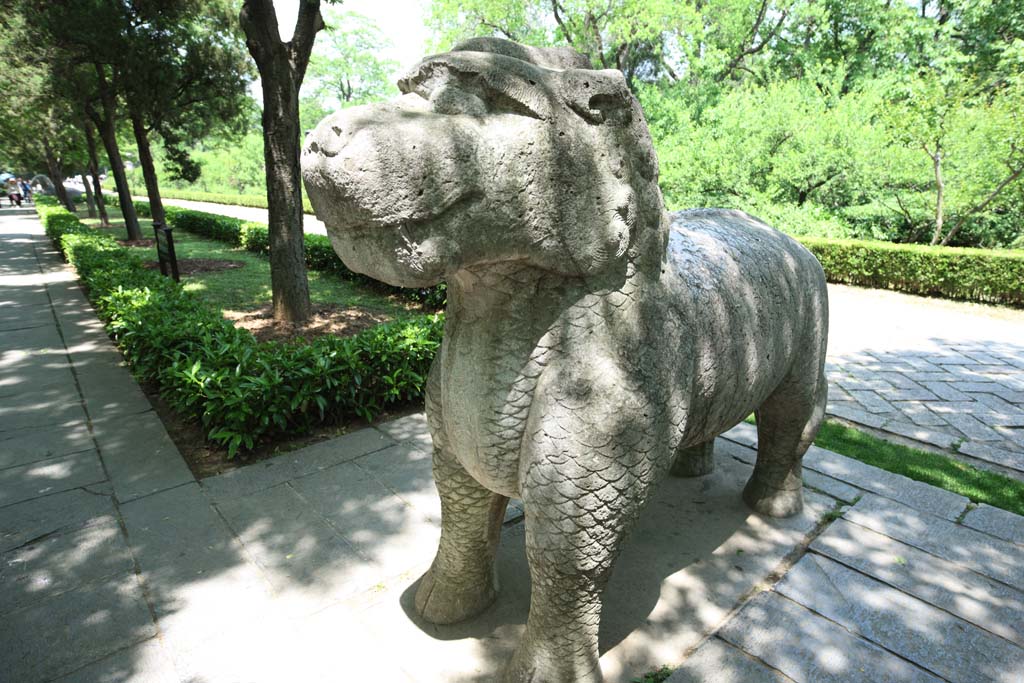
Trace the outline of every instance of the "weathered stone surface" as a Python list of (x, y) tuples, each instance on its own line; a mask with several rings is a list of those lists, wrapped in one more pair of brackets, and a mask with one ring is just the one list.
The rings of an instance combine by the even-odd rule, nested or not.
[(843, 627), (772, 591), (759, 593), (745, 607), (719, 631), (719, 637), (770, 665), (799, 683), (940, 683), (940, 679), (856, 636)]
[(791, 679), (718, 638), (711, 638), (700, 646), (666, 681), (666, 683), (736, 683), (740, 682), (777, 683), (790, 683)]
[(155, 412), (149, 412), (129, 417), (115, 414), (92, 421), (94, 435), (112, 484), (119, 501), (125, 502), (194, 481), (193, 476)]
[[(181, 680), (159, 638), (152, 638), (143, 642), (109, 656), (97, 662), (92, 663), (59, 679), (54, 683), (180, 683)], [(210, 678), (203, 678), (203, 683), (211, 682)]]
[(86, 424), (86, 416), (80, 400), (77, 395), (72, 395), (59, 402), (23, 403), (19, 405), (0, 408), (0, 438), (17, 438), (25, 429), (57, 428)]
[(1019, 617), (1024, 611), (1024, 593), (958, 565), (858, 525), (839, 519), (810, 545), (813, 550), (877, 579), (1017, 644), (1024, 645), (1024, 632)]
[(202, 485), (216, 500), (223, 500), (232, 497), (243, 496), (321, 471), (363, 456), (396, 445), (392, 439), (373, 429), (365, 429), (319, 443), (243, 468), (238, 469), (216, 476), (204, 479)]
[(106, 522), (114, 519), (114, 506), (110, 496), (79, 489), (30, 500), (3, 508), (0, 514), (0, 552), (5, 552), (23, 545), (31, 541), (53, 533)]
[(142, 591), (135, 574), (128, 574), (98, 582), (87, 584), (5, 615), (0, 620), (0, 670), (7, 681), (47, 681), (80, 668), (82, 664), (97, 660), (121, 649), (156, 635), (156, 629), (142, 596)]
[(15, 431), (13, 438), (0, 439), (0, 470), (88, 450), (94, 450), (94, 443), (87, 424), (83, 423), (61, 427)]
[(1024, 590), (1024, 548), (917, 510), (878, 496), (866, 494), (857, 504), (844, 513), (845, 519), (942, 558), (969, 568), (983, 575), (1003, 582), (1019, 590)]
[(871, 641), (948, 680), (1016, 682), (1024, 678), (1024, 650), (951, 614), (872, 579), (820, 555), (811, 554), (803, 557), (775, 588), (777, 592), (836, 622)]
[(979, 443), (967, 442), (959, 447), (958, 452), (974, 457), (1022, 472), (1024, 472), (1024, 451), (1013, 451)]
[(123, 575), (133, 571), (132, 560), (119, 526), (112, 520), (99, 523), (66, 533), (45, 537), (33, 543), (0, 555), (0, 615), (24, 607), (92, 581), (116, 575)]
[(984, 532), (1001, 539), (1024, 546), (1024, 517), (983, 503), (966, 515), (962, 521), (964, 525)]
[(349, 268), (395, 285), (430, 286), (446, 280), (449, 291), (445, 338), (428, 381), (427, 409), (445, 526), (435, 562), (419, 586), (416, 607), (430, 623), (454, 623), (478, 614), (495, 598), (494, 556), (508, 497), (523, 500), (534, 597), (527, 631), (509, 666), (504, 680), (600, 681), (597, 644), (601, 590), (631, 520), (679, 451), (704, 444), (757, 408), (766, 442), (743, 496), (756, 511), (775, 516), (794, 515), (801, 507), (800, 459), (824, 413), (827, 294), (821, 266), (801, 245), (744, 213), (711, 209), (666, 214), (657, 183), (657, 161), (642, 112), (620, 72), (591, 70), (586, 58), (570, 50), (533, 49), (495, 38), (479, 38), (425, 59), (398, 83), (404, 95), (389, 103), (348, 109), (324, 119), (307, 138), (302, 165), (307, 192), (336, 249)]
[(0, 507), (60, 492), (100, 483), (107, 479), (95, 450), (86, 450), (20, 466), (0, 470)]

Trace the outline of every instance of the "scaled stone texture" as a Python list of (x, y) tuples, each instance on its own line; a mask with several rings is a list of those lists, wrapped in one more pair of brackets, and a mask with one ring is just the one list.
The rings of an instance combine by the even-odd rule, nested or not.
[(641, 108), (618, 70), (592, 70), (586, 58), (570, 49), (537, 49), (494, 38), (477, 38), (421, 61), (399, 84), (403, 95), (387, 103), (351, 108), (328, 116), (308, 137), (301, 161), (308, 196), (348, 268), (401, 287), (449, 286), (444, 340), (428, 380), (426, 404), (434, 446), (434, 473), (442, 504), (442, 536), (435, 560), (417, 588), (416, 607), (430, 623), (451, 623), (473, 617), (494, 602), (498, 588), (493, 561), (508, 498), (522, 498), (533, 593), (526, 631), (504, 673), (506, 682), (560, 683), (601, 681), (598, 646), (601, 595), (624, 537), (656, 483), (671, 471), (688, 477), (710, 472), (712, 440), (756, 410), (760, 452), (743, 497), (755, 511), (772, 516), (792, 515), (801, 508), (801, 458), (816, 434), (826, 402), (827, 291), (821, 266), (800, 244), (745, 213), (721, 209), (666, 213), (658, 186), (658, 162)]

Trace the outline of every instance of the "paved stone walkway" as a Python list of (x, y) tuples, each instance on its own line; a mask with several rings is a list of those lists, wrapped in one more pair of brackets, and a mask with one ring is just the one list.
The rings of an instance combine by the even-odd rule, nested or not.
[(830, 384), (828, 413), (862, 425), (968, 456), (976, 463), (1024, 479), (1024, 312), (849, 287), (829, 286), (832, 313), (828, 373)]
[[(410, 608), (416, 580), (430, 562), (439, 534), (439, 508), (430, 473), (429, 439), (421, 413), (201, 481), (194, 480), (64, 267), (55, 259), (32, 216), (0, 217), (0, 681), (251, 683), (294, 681), (494, 681), (523, 628), (530, 599), (520, 510), (513, 508), (506, 519), (498, 562), (503, 588), (497, 604), (475, 620), (448, 628), (421, 623)], [(621, 682), (666, 664), (678, 669), (670, 681), (1021, 681), (1024, 670), (1024, 519), (816, 448), (805, 459), (807, 509), (790, 520), (770, 520), (748, 513), (738, 495), (753, 463), (754, 428), (741, 424), (718, 441), (717, 471), (703, 478), (667, 480), (639, 521), (608, 589), (601, 635), (602, 664), (609, 682)]]

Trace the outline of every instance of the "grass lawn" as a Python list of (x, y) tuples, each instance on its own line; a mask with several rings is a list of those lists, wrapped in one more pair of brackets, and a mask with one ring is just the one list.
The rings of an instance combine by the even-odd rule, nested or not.
[[(270, 268), (268, 259), (228, 244), (195, 236), (177, 229), (174, 234), (177, 259), (222, 259), (243, 262), (244, 266), (240, 268), (185, 276), (181, 278), (186, 290), (199, 292), (212, 304), (222, 310), (251, 310), (271, 303)], [(393, 316), (399, 316), (409, 311), (402, 303), (330, 274), (310, 270), (308, 274), (311, 299), (314, 305), (334, 304), (345, 307), (359, 307)], [(105, 230), (119, 239), (128, 238), (119, 210), (113, 207), (107, 207), (113, 227)], [(152, 220), (139, 218), (144, 238), (153, 238)], [(88, 219), (84, 212), (79, 212), (79, 218), (89, 226), (99, 229), (99, 219)], [(156, 261), (155, 247), (146, 248)]]
[[(975, 503), (984, 503), (1024, 516), (1024, 483), (1010, 477), (972, 466), (948, 456), (892, 443), (836, 421), (825, 420), (815, 441), (817, 446), (846, 456), (885, 470), (965, 496)], [(746, 421), (754, 425), (754, 419), (751, 415)]]

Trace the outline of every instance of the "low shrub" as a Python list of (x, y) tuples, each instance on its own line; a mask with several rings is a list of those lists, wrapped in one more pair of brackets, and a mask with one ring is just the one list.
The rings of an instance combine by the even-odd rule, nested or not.
[(385, 324), (348, 338), (322, 337), (309, 342), (257, 342), (249, 332), (237, 329), (195, 294), (187, 292), (176, 282), (142, 266), (142, 256), (118, 245), (112, 237), (86, 228), (70, 212), (60, 218), (50, 207), (39, 206), (39, 213), (52, 227), (47, 230), (77, 270), (90, 298), (137, 377), (154, 382), (167, 402), (179, 412), (200, 418), (210, 441), (226, 447), (230, 456), (255, 446), (261, 440), (281, 433), (300, 434), (319, 424), (354, 415), (370, 421), (390, 404), (421, 398), (430, 364), (440, 344), (443, 320), (441, 315), (423, 315)]
[(1024, 307), (1024, 251), (942, 247), (881, 242), (800, 237), (800, 241), (819, 259), (830, 282), (893, 290), (922, 295)]
[[(168, 207), (167, 212), (168, 225), (194, 234), (240, 246), (251, 252), (268, 256), (270, 248), (268, 228), (266, 224), (176, 207)], [(442, 284), (435, 287), (421, 289), (393, 287), (348, 269), (336, 254), (327, 236), (307, 233), (304, 238), (306, 264), (309, 269), (333, 274), (341, 278), (362, 284), (377, 290), (396, 295), (435, 311), (444, 307), (446, 300), (446, 286)]]

